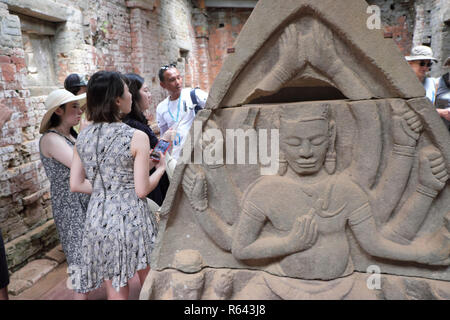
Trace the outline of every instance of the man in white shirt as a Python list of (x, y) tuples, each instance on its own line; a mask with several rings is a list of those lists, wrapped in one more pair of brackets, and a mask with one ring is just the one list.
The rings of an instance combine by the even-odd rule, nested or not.
[[(169, 96), (158, 105), (156, 111), (156, 118), (160, 131), (160, 137), (169, 129), (175, 129), (176, 135), (173, 144), (172, 155), (175, 159), (179, 158), (183, 145), (189, 133), (189, 131), (195, 117), (196, 110), (204, 108), (208, 94), (200, 89), (193, 89), (187, 88), (183, 89), (183, 79), (174, 64), (162, 66), (159, 72), (160, 86), (168, 91)], [(190, 92), (194, 90), (192, 94)]]

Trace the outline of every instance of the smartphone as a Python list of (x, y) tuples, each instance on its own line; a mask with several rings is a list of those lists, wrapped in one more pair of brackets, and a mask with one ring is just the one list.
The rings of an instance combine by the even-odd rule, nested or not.
[(165, 154), (169, 148), (171, 144), (172, 143), (164, 140), (159, 140), (157, 144), (154, 149), (150, 155), (150, 158), (155, 161), (159, 161), (160, 159), (159, 151), (160, 152), (164, 154)]

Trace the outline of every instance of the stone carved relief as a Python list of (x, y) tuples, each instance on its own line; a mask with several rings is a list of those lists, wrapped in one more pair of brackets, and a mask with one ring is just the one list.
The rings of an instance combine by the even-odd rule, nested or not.
[[(311, 9), (317, 2), (297, 0), (308, 5), (273, 29), (263, 45), (252, 47), (253, 57), (241, 68), (233, 57), (227, 70), (220, 75), (207, 103), (211, 110), (201, 112), (197, 118), (203, 120), (203, 136), (195, 138), (196, 146), (210, 154), (218, 151), (213, 148), (226, 143), (210, 133), (212, 129), (224, 135), (225, 129), (279, 129), (280, 158), (278, 175), (260, 176), (261, 163), (256, 165), (204, 164), (182, 164), (177, 167), (175, 182), (171, 186), (170, 204), (165, 204), (155, 264), (140, 298), (244, 299), (352, 299), (413, 298), (402, 289), (397, 290), (392, 283), (399, 283), (398, 288), (429, 288), (422, 294), (435, 298), (450, 297), (450, 197), (448, 181), (450, 166), (449, 136), (428, 100), (414, 96), (415, 83), (401, 87), (402, 74), (411, 71), (399, 60), (401, 74), (388, 74), (383, 63), (368, 57), (378, 56), (347, 40), (350, 36), (327, 20), (327, 13)], [(382, 291), (369, 291), (363, 274), (369, 265), (378, 265), (387, 276)], [(306, 101), (291, 93), (298, 89), (303, 94), (306, 89), (317, 90), (322, 101)], [(272, 6), (271, 2), (262, 0), (255, 9), (256, 14)], [(253, 42), (244, 27), (241, 45)], [(343, 94), (329, 99), (329, 87)], [(251, 20), (250, 31), (256, 28), (256, 19)], [(352, 0), (352, 5), (361, 6), (362, 1)], [(180, 259), (184, 254), (196, 259)], [(418, 282), (407, 277), (422, 277)], [(295, 0), (282, 6), (294, 6)]]
[[(224, 105), (229, 106), (240, 100), (245, 104), (254, 101), (260, 102), (265, 101), (263, 97), (280, 93), (275, 99), (294, 100), (288, 95), (293, 94), (291, 90), (281, 94), (282, 89), (307, 87), (311, 89), (319, 86), (319, 95), (326, 96), (324, 88), (330, 87), (341, 93), (340, 98), (349, 98), (353, 100), (359, 100), (386, 95), (400, 96), (399, 89), (393, 86), (388, 77), (382, 74), (369, 58), (360, 53), (356, 48), (352, 50), (338, 34), (339, 30), (326, 22), (319, 14), (312, 11), (287, 25), (278, 36), (274, 36), (255, 58), (253, 62), (241, 74), (236, 83), (245, 82), (244, 86), (232, 85), (228, 94), (225, 98)], [(324, 100), (315, 97), (314, 100)], [(244, 92), (250, 92), (247, 96)], [(331, 97), (336, 98), (330, 92)]]
[(295, 81), (295, 77), (301, 75), (304, 77), (316, 78), (320, 80), (325, 78), (325, 81), (335, 87), (339, 88), (345, 96), (360, 99), (371, 95), (370, 91), (344, 63), (337, 52), (334, 40), (334, 34), (330, 29), (318, 20), (311, 17), (304, 17), (298, 24), (294, 23), (290, 24), (285, 30), (281, 36), (279, 44), (279, 57), (277, 62), (270, 73), (257, 85), (254, 93), (250, 96), (249, 101), (255, 96), (266, 95), (277, 92), (283, 86), (287, 84), (291, 81)]
[[(225, 221), (208, 204), (207, 172), (210, 179), (209, 184), (228, 175), (225, 167), (207, 170), (188, 166), (185, 171), (182, 186), (193, 208), (197, 222), (215, 243), (222, 249), (230, 252), (240, 261), (276, 258), (279, 275), (307, 279), (334, 279), (349, 273), (349, 249), (345, 232), (346, 225), (350, 227), (362, 248), (371, 255), (394, 260), (411, 261), (433, 265), (450, 265), (450, 235), (445, 228), (423, 239), (418, 240), (411, 244), (427, 215), (433, 200), (444, 187), (448, 178), (444, 158), (438, 149), (430, 145), (420, 150), (417, 188), (393, 219), (389, 219), (405, 190), (422, 127), (419, 117), (405, 106), (393, 118), (393, 148), (379, 183), (371, 192), (375, 201), (370, 202), (365, 192), (346, 171), (336, 173), (336, 153), (334, 149), (336, 138), (335, 124), (330, 118), (329, 104), (323, 103), (312, 103), (301, 108), (294, 106), (280, 108), (280, 145), (287, 161), (286, 172), (281, 176), (260, 177), (245, 191), (239, 208), (226, 198), (216, 198), (216, 203), (223, 200), (222, 211), (230, 212), (238, 218), (231, 223)], [(221, 189), (222, 194), (233, 195), (232, 190)], [(380, 232), (374, 217), (373, 206), (377, 209), (376, 213)], [(233, 186), (228, 182), (222, 186)], [(271, 232), (262, 230), (271, 228)]]

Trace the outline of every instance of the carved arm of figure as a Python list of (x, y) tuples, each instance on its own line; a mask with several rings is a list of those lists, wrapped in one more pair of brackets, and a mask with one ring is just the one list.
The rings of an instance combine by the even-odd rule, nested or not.
[[(336, 50), (336, 46), (334, 40), (334, 34), (326, 25), (315, 19), (311, 19), (308, 30), (302, 37), (299, 45), (305, 50), (306, 60), (314, 67), (320, 70), (330, 78), (342, 92), (346, 97), (357, 99), (365, 99), (372, 96), (371, 92), (362, 82), (357, 80), (358, 78), (351, 69), (347, 67)], [(356, 79), (350, 82), (349, 79)]]
[(419, 160), (419, 183), (414, 194), (409, 199), (401, 209), (399, 213), (383, 228), (383, 234), (394, 241), (407, 244), (413, 239), (425, 219), (433, 201), (440, 191), (445, 187), (448, 177), (445, 160), (439, 150), (431, 145), (421, 150)]
[(405, 107), (401, 109), (400, 113), (393, 116), (392, 132), (394, 145), (393, 150), (389, 158), (387, 166), (381, 178), (379, 183), (373, 192), (374, 196), (374, 200), (372, 204), (373, 209), (381, 223), (387, 222), (401, 197), (405, 189), (413, 163), (416, 150), (416, 145), (423, 127), (419, 117), (414, 111), (410, 110)]
[(419, 243), (415, 243), (408, 245), (404, 245), (396, 243), (384, 238), (377, 230), (374, 218), (370, 214), (365, 220), (354, 225), (350, 224), (356, 238), (363, 249), (368, 253), (373, 256), (385, 258), (400, 261), (411, 261), (431, 265), (439, 265), (446, 266), (450, 265), (450, 235), (447, 230), (443, 229), (435, 234), (430, 239), (424, 239)]
[[(234, 257), (241, 260), (270, 258), (286, 256), (294, 253), (306, 250), (313, 246), (317, 240), (318, 235), (317, 226), (313, 216), (314, 208), (307, 214), (296, 219), (290, 232), (285, 236), (274, 236), (259, 238), (260, 233), (265, 224), (267, 217), (263, 217), (261, 213), (255, 214), (244, 208), (244, 210), (240, 217), (233, 241), (232, 252)], [(248, 208), (254, 207), (254, 205), (247, 203)]]
[(295, 24), (290, 24), (285, 30), (281, 37), (279, 45), (279, 60), (268, 75), (261, 81), (257, 87), (257, 89), (265, 92), (277, 92), (282, 86), (284, 84), (290, 80), (297, 74), (300, 68), (304, 65), (304, 61), (299, 61), (299, 54), (298, 39), (299, 35)]
[[(208, 195), (207, 180), (204, 171), (200, 169), (195, 171), (191, 166), (187, 166), (183, 178), (182, 185), (192, 207), (197, 221), (202, 228), (215, 243), (224, 250), (231, 251), (233, 226), (225, 222), (208, 204)], [(224, 167), (211, 170), (220, 170), (223, 174), (227, 174)], [(237, 210), (234, 205), (230, 202), (230, 210)], [(227, 193), (230, 196), (230, 192), (222, 190), (223, 194)]]

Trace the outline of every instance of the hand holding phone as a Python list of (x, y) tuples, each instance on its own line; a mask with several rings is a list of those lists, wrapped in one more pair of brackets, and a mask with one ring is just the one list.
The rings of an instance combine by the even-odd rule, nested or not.
[(160, 152), (164, 155), (167, 151), (169, 148), (171, 144), (172, 143), (161, 139), (157, 144), (153, 150), (150, 155), (150, 158), (154, 161), (159, 162), (161, 157), (160, 156)]

